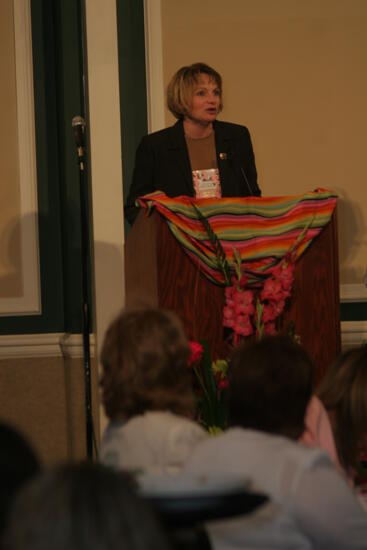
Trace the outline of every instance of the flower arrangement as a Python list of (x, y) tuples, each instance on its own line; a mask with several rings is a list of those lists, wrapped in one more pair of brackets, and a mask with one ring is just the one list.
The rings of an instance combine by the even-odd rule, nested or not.
[[(234, 263), (230, 266), (220, 241), (208, 221), (197, 207), (193, 204), (198, 216), (207, 233), (214, 250), (218, 269), (222, 272), (225, 289), (225, 300), (222, 323), (224, 327), (231, 329), (230, 343), (234, 348), (245, 338), (251, 337), (260, 339), (266, 334), (274, 334), (279, 330), (281, 317), (291, 293), (294, 280), (295, 256), (295, 251), (306, 234), (307, 227), (303, 230), (290, 250), (279, 262), (260, 273), (256, 273), (248, 269), (237, 250), (233, 249)], [(198, 420), (211, 434), (226, 428), (227, 422), (226, 390), (228, 386), (227, 372), (228, 368), (228, 362), (225, 358), (212, 361), (207, 343), (190, 342), (191, 354), (189, 365), (195, 376), (198, 399), (197, 416)]]
[(233, 344), (237, 345), (242, 338), (255, 334), (257, 339), (261, 339), (264, 334), (273, 334), (277, 332), (276, 322), (284, 311), (286, 300), (290, 297), (294, 278), (294, 262), (291, 254), (287, 254), (278, 264), (270, 269), (264, 281), (256, 282), (253, 287), (249, 286), (246, 271), (241, 265), (241, 259), (235, 250), (235, 262), (236, 276), (232, 277), (232, 285), (225, 288), (225, 304), (223, 310), (223, 326), (231, 328), (233, 332)]
[(226, 428), (227, 422), (226, 392), (228, 385), (227, 373), (228, 369), (228, 362), (222, 358), (212, 362), (209, 349), (207, 342), (204, 341), (200, 343), (196, 342), (190, 342), (191, 353), (188, 364), (192, 370), (194, 377), (197, 396), (197, 407), (196, 416), (199, 423), (212, 434), (214, 434)]
[[(239, 255), (235, 253), (236, 261), (236, 275), (232, 277), (232, 285), (225, 287), (225, 304), (223, 310), (223, 326), (232, 329), (232, 346), (238, 345), (242, 339), (251, 336), (260, 339), (266, 334), (274, 334), (277, 330), (276, 324), (285, 308), (286, 300), (290, 297), (294, 276), (294, 263), (289, 255), (282, 259), (280, 263), (271, 269), (262, 284), (258, 283), (252, 288), (247, 286), (248, 278), (245, 271), (242, 267)], [(197, 396), (197, 419), (212, 435), (226, 428), (228, 419), (226, 401), (228, 363), (227, 359), (219, 359), (212, 361), (207, 342), (190, 342), (191, 353), (189, 361), (189, 366), (193, 371)]]

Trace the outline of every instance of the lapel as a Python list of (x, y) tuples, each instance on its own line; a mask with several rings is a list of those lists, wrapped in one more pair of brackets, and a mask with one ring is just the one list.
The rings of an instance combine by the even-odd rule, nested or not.
[(221, 153), (226, 153), (230, 152), (232, 142), (233, 138), (230, 131), (229, 132), (228, 126), (219, 121), (214, 121), (213, 126), (214, 124), (215, 138), (218, 155)]
[(168, 149), (169, 154), (179, 170), (179, 171), (183, 177), (185, 186), (187, 188), (189, 197), (193, 195), (193, 189), (191, 169), (190, 162), (185, 139), (183, 125), (183, 120), (178, 120), (173, 126), (169, 128)]
[(233, 135), (231, 135), (230, 127), (221, 123), (220, 121), (215, 121), (214, 124), (216, 149), (217, 155), (217, 161), (223, 196), (235, 196), (236, 190), (233, 186), (234, 185), (233, 174), (233, 168), (234, 154), (235, 156)]

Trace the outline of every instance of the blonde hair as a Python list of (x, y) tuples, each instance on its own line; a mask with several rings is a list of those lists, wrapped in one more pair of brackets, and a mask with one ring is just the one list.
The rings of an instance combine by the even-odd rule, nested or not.
[(156, 309), (141, 309), (143, 310), (124, 311), (112, 322), (105, 336), (101, 354), (103, 373), (100, 382), (103, 402), (107, 416), (111, 419), (123, 419), (152, 410), (169, 410), (174, 413), (190, 416), (194, 413), (195, 402), (188, 362), (190, 349), (180, 321), (174, 313)]
[(174, 75), (168, 85), (167, 90), (167, 105), (172, 114), (178, 119), (184, 118), (188, 113), (190, 111), (194, 87), (197, 85), (200, 74), (205, 74), (209, 76), (209, 78), (215, 82), (220, 91), (220, 101), (219, 112), (223, 109), (222, 94), (222, 79), (219, 73), (209, 66), (203, 63), (196, 63), (189, 66), (185, 66), (179, 69)]

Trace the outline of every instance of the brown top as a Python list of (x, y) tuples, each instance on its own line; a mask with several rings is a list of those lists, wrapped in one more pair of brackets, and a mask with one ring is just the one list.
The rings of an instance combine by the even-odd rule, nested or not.
[(204, 138), (192, 138), (185, 136), (192, 170), (204, 170), (217, 168), (217, 164), (214, 131), (210, 135)]

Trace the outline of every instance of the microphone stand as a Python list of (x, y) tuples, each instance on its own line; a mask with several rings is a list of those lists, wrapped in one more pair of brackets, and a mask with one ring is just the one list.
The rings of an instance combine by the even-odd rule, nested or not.
[(81, 116), (75, 116), (72, 121), (77, 149), (77, 154), (79, 170), (80, 203), (81, 221), (81, 247), (82, 269), (82, 326), (83, 346), (85, 385), (86, 430), (86, 446), (88, 459), (93, 459), (93, 449), (94, 437), (91, 390), (91, 373), (90, 350), (90, 312), (88, 292), (88, 269), (89, 257), (88, 253), (90, 240), (89, 235), (88, 198), (86, 190), (85, 159), (85, 145), (84, 147), (85, 121)]
[[(241, 175), (243, 179), (250, 196), (258, 196), (259, 194), (256, 190), (256, 188), (254, 192), (253, 186), (248, 179), (245, 171), (241, 163), (241, 161), (237, 162), (237, 163), (241, 173)], [(220, 153), (219, 158), (222, 160), (227, 159), (233, 162), (235, 159), (236, 161), (235, 153), (232, 151), (228, 151), (228, 153)], [(232, 165), (234, 168), (233, 164)]]
[(247, 187), (250, 194), (250, 196), (255, 196), (255, 195), (244, 170), (241, 164), (240, 166), (240, 170), (243, 178), (245, 182)]

